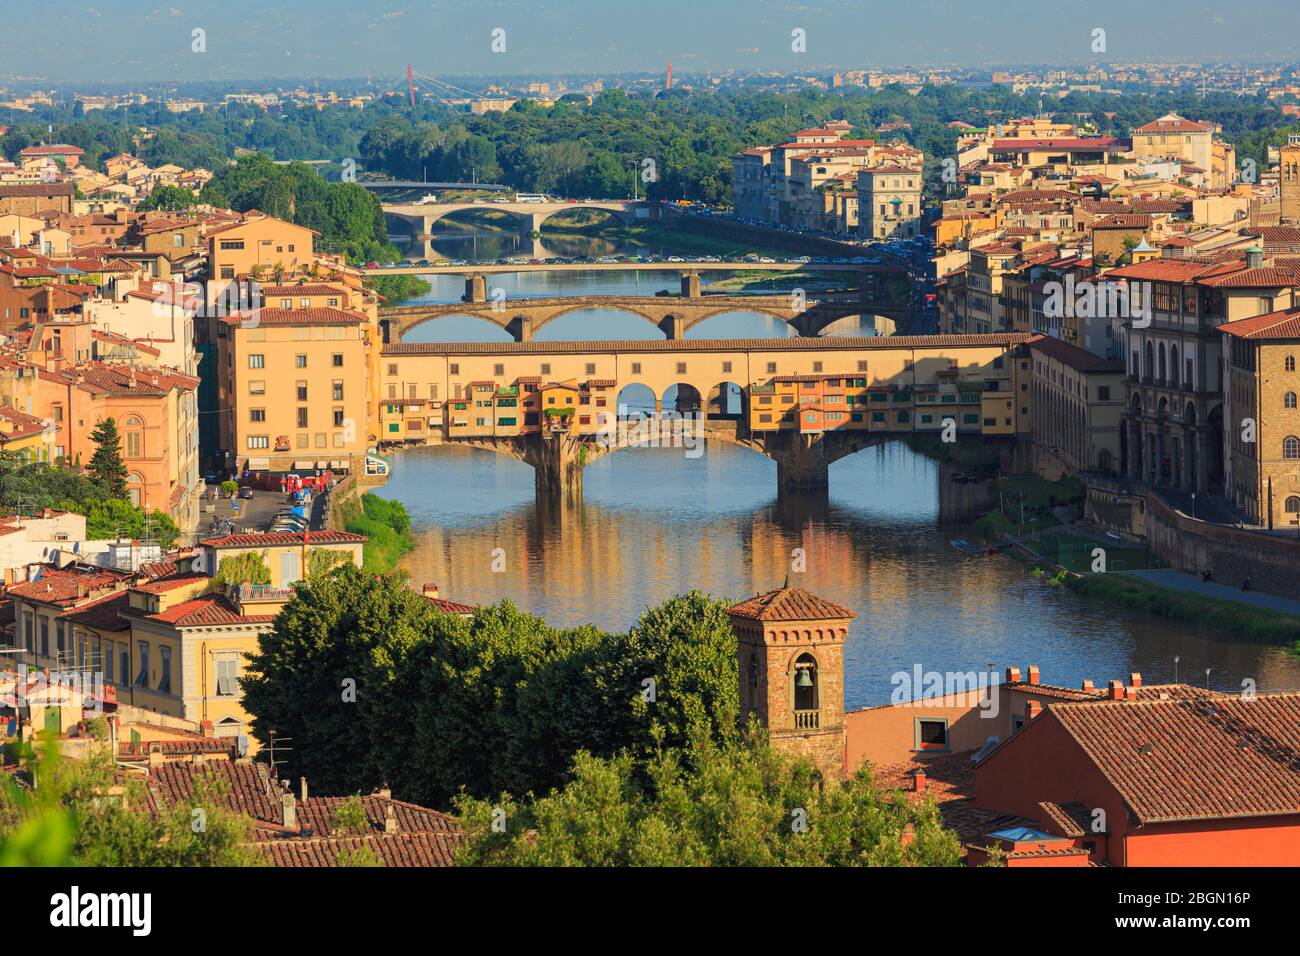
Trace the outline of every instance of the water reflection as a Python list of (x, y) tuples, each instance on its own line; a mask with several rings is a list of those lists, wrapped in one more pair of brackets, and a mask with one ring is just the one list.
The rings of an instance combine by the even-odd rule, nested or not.
[[(1203, 684), (1206, 666), (1216, 689), (1237, 689), (1243, 677), (1255, 678), (1261, 691), (1300, 689), (1300, 662), (1281, 649), (1230, 641), (1208, 630), (1126, 612), (1032, 579), (1010, 558), (962, 559), (946, 543), (964, 530), (939, 521), (937, 468), (901, 444), (872, 448), (832, 465), (830, 495), (779, 498), (775, 493), (775, 465), (764, 457), (731, 446), (715, 445), (693, 461), (672, 450), (628, 449), (594, 463), (585, 473), (585, 503), (575, 506), (535, 503), (531, 469), (498, 455), (455, 448), (427, 449), (396, 454), (394, 480), (379, 493), (405, 501), (415, 523), (418, 546), (405, 562), (416, 582), (433, 581), (452, 599), (480, 604), (507, 598), (561, 626), (591, 622), (610, 630), (625, 629), (645, 607), (693, 587), (736, 599), (781, 584), (800, 548), (807, 568), (795, 581), (857, 612), (846, 649), (846, 703), (853, 707), (887, 702), (892, 674), (918, 664), (941, 671), (1038, 663), (1045, 681), (1076, 685), (1084, 677), (1100, 681), (1140, 671), (1147, 682), (1173, 679), (1173, 656), (1181, 654), (1180, 677)], [(492, 553), (498, 547), (507, 555), (505, 572), (492, 573)]]

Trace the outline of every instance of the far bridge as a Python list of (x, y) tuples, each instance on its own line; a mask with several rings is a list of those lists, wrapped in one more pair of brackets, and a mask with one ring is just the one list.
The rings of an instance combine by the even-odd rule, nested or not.
[(601, 210), (623, 222), (638, 218), (649, 219), (657, 214), (657, 205), (642, 201), (557, 201), (541, 202), (499, 201), (475, 202), (383, 204), (383, 211), (389, 218), (405, 222), (410, 229), (413, 239), (420, 240), (430, 236), (436, 223), (445, 217), (466, 212), (482, 213), (491, 212), (503, 213), (517, 220), (520, 237), (526, 239), (539, 230), (546, 220), (559, 213), (577, 210)]

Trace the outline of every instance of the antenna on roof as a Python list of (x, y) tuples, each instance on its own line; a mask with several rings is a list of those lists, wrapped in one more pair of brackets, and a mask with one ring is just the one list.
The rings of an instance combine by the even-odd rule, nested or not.
[(278, 777), (277, 767), (287, 764), (287, 760), (277, 758), (277, 750), (281, 753), (289, 753), (293, 749), (284, 744), (292, 742), (292, 738), (278, 738), (274, 730), (270, 730), (268, 736), (269, 763), (272, 775)]

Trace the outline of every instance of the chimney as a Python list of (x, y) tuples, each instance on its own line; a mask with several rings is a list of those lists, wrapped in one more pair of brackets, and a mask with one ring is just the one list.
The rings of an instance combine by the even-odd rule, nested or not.
[(1130, 676), (1130, 687), (1137, 688), (1142, 686), (1142, 675), (1138, 672), (1132, 672)]
[(1008, 667), (1006, 670), (1006, 683), (1016, 683), (1020, 682), (1021, 674), (1019, 667)]
[(1112, 680), (1108, 682), (1108, 699), (1112, 701), (1123, 700), (1125, 697), (1125, 689), (1122, 681), (1118, 680)]
[(390, 801), (386, 807), (384, 827), (386, 834), (395, 834), (399, 832), (394, 809)]
[(1029, 665), (1027, 673), (1027, 682), (1032, 685), (1038, 685), (1040, 682), (1040, 671), (1038, 665)]
[(1084, 691), (1092, 691), (1096, 688), (1092, 679), (1084, 679), (1081, 684), (1081, 689)]
[(439, 596), (439, 587), (434, 583), (425, 583), (422, 588), (422, 593), (425, 598), (430, 599), (437, 599)]
[(302, 803), (305, 804), (308, 799), (308, 783), (305, 776), (300, 776), (300, 798)]
[(1136, 701), (1138, 698), (1138, 688), (1131, 685), (1126, 688), (1126, 696), (1128, 700)]
[(1040, 701), (1036, 700), (1031, 700), (1026, 703), (1025, 712), (1026, 723), (1030, 722), (1040, 715), (1042, 711), (1042, 705)]
[(282, 813), (282, 823), (285, 829), (297, 831), (298, 825), (296, 814), (296, 801), (294, 795), (286, 789), (281, 795)]
[(148, 765), (151, 770), (162, 767), (165, 761), (163, 752), (158, 747), (150, 747), (148, 754)]
[(1258, 246), (1252, 245), (1246, 249), (1246, 264), (1248, 269), (1258, 269), (1263, 267), (1263, 250)]
[(383, 800), (392, 800), (392, 795), (391, 790), (386, 783), (382, 788), (378, 790), (376, 795)]
[(913, 782), (913, 792), (921, 792), (925, 790), (927, 782), (927, 776), (924, 768), (918, 767), (912, 772)]

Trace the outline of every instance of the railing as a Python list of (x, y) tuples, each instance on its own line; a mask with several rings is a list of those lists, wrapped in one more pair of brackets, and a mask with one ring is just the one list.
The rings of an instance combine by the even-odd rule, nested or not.
[(794, 724), (796, 729), (805, 730), (819, 728), (819, 710), (796, 710), (794, 713)]

